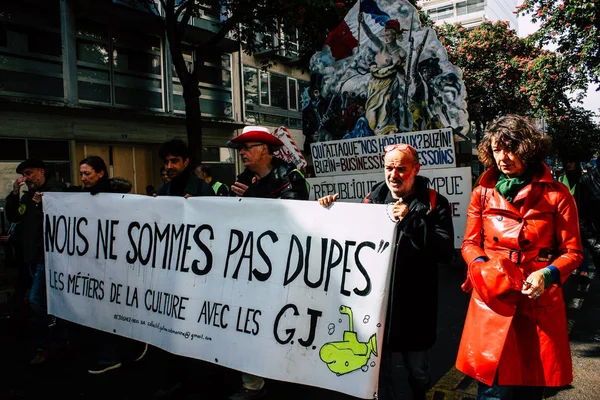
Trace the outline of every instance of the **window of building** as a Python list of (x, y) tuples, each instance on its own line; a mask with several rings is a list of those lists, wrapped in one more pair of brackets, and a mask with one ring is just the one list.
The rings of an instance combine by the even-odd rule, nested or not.
[(79, 19), (77, 23), (76, 43), (77, 63), (78, 89), (79, 100), (83, 103), (112, 104), (112, 87), (111, 48), (109, 31), (107, 26), (87, 20)]
[(288, 109), (288, 92), (287, 81), (286, 77), (281, 75), (275, 74), (270, 74), (270, 88), (271, 106), (280, 108), (284, 109)]
[(436, 20), (442, 20), (454, 17), (454, 7), (452, 4), (446, 6), (438, 7), (436, 10)]
[(114, 94), (114, 104), (138, 108), (152, 109), (162, 111), (163, 107), (161, 63), (161, 46), (159, 37), (146, 35), (130, 32), (115, 30), (113, 34), (113, 50)]
[(259, 94), (258, 71), (256, 68), (252, 68), (244, 65), (243, 68), (244, 94), (245, 104), (259, 105)]
[(299, 54), (299, 43), (298, 32), (295, 28), (291, 32), (285, 31), (284, 32), (283, 54), (282, 55), (286, 57), (293, 58), (297, 58)]
[(3, 5), (0, 14), (0, 95), (37, 98), (62, 101), (64, 96), (62, 76), (62, 48), (60, 26), (60, 11), (58, 2), (48, 2), (32, 8), (17, 2), (11, 2)]
[(309, 86), (308, 82), (278, 74), (260, 70), (254, 67), (243, 65), (245, 121), (249, 123), (293, 127), (301, 127), (300, 101), (303, 90)]
[[(57, 180), (67, 183), (71, 182), (69, 141), (53, 140), (21, 139), (7, 138), (0, 137), (0, 182), (2, 178), (1, 174), (10, 173), (12, 179), (14, 170), (19, 163), (26, 159), (35, 157), (43, 160), (47, 166), (47, 172)], [(4, 169), (10, 167), (10, 171)]]
[[(228, 54), (224, 54), (205, 61), (203, 66), (201, 67), (199, 88), (201, 93), (200, 98), (200, 104), (202, 115), (208, 117), (214, 118), (233, 119), (233, 100), (231, 74), (231, 56)], [(185, 103), (183, 97), (183, 88), (173, 65), (173, 107), (176, 112), (185, 112)], [(184, 59), (188, 68), (188, 71), (192, 71), (194, 67), (193, 50), (191, 46), (184, 46)]]
[(288, 109), (293, 110), (297, 110), (298, 108), (298, 102), (299, 94), (297, 84), (297, 80), (292, 78), (287, 78), (288, 80), (288, 96), (289, 94), (288, 103)]
[(269, 80), (269, 73), (261, 70), (260, 75), (261, 76), (260, 83), (260, 104), (263, 105), (271, 105), (270, 99)]
[(485, 4), (485, 0), (467, 0), (467, 13), (473, 13), (477, 12), (484, 11)]
[(161, 62), (161, 46), (160, 37), (142, 34), (113, 28), (106, 25), (83, 19), (77, 19), (77, 54), (79, 98), (81, 102), (103, 104), (132, 108), (160, 111), (164, 110), (163, 101)]

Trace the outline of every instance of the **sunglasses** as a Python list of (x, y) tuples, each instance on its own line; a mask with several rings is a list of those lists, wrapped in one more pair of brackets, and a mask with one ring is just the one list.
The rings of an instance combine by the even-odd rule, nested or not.
[(392, 145), (388, 145), (384, 147), (384, 153), (387, 153), (394, 150), (405, 151), (407, 150), (411, 152), (412, 155), (416, 156), (417, 154), (416, 150), (411, 145), (405, 144), (394, 144)]

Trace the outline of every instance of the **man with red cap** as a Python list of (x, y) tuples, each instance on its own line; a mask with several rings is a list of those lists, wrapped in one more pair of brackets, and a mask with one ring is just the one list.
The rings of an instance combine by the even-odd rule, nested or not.
[[(228, 146), (239, 150), (245, 169), (237, 178), (230, 191), (231, 194), (243, 197), (293, 199), (300, 200), (308, 200), (309, 196), (308, 185), (302, 173), (292, 164), (287, 163), (273, 156), (273, 152), (284, 146), (283, 142), (275, 136), (266, 128), (258, 126), (246, 126), (241, 134), (228, 142)], [(242, 385), (236, 394), (230, 395), (229, 400), (246, 400), (262, 398), (266, 394), (265, 383), (263, 377), (242, 373)]]
[(234, 195), (246, 197), (276, 198), (307, 200), (309, 196), (307, 184), (303, 174), (293, 165), (285, 162), (273, 156), (273, 152), (284, 145), (282, 141), (275, 136), (266, 128), (258, 126), (249, 126), (244, 128), (242, 134), (228, 142), (228, 146), (239, 150), (241, 159), (246, 168), (237, 178), (236, 182), (231, 186), (231, 191)]

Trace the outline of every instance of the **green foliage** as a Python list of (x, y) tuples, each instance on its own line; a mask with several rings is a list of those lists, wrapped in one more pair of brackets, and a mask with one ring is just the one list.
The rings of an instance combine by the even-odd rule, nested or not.
[(544, 118), (550, 120), (560, 120), (566, 116), (569, 108), (569, 101), (564, 88), (572, 88), (579, 85), (559, 55), (542, 49), (530, 41), (518, 37), (515, 31), (508, 28), (507, 22), (485, 22), (472, 30), (468, 30), (460, 25), (450, 25), (446, 24), (436, 28), (438, 38), (447, 50), (450, 61), (461, 68), (468, 96), (468, 110), (471, 121), (475, 124), (477, 130), (480, 134), (487, 124), (498, 116), (512, 113)]
[(596, 0), (525, 0), (518, 10), (520, 15), (531, 15), (532, 22), (541, 24), (539, 30), (531, 36), (531, 40), (536, 41), (541, 47), (551, 43), (557, 46), (556, 51), (562, 55), (571, 68), (572, 73), (581, 76), (587, 73), (593, 82), (597, 84), (600, 90), (600, 31), (599, 27), (600, 7), (600, 2)]
[(575, 107), (569, 111), (563, 119), (551, 121), (548, 126), (548, 134), (552, 137), (553, 145), (553, 153), (559, 160), (574, 159), (580, 161), (588, 161), (592, 157), (600, 152), (600, 126), (593, 120), (594, 114), (590, 111), (579, 107)]

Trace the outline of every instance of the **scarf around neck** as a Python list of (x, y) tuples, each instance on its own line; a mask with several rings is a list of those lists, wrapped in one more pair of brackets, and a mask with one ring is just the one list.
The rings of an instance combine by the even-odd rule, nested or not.
[(510, 178), (501, 172), (495, 187), (502, 196), (506, 198), (507, 201), (512, 202), (517, 194), (520, 190), (531, 182), (535, 171), (534, 168), (529, 167), (522, 175), (512, 178)]

